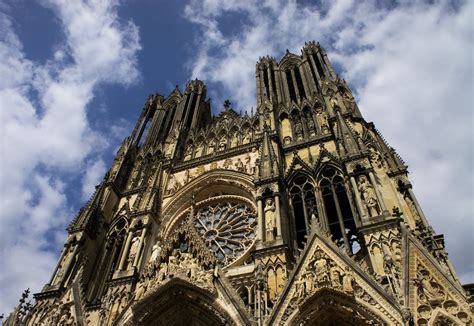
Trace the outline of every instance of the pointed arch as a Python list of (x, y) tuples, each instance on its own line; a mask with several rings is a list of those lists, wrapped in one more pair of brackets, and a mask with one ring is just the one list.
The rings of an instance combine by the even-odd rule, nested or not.
[(229, 324), (227, 325), (237, 325), (239, 321), (234, 319), (227, 309), (218, 298), (216, 294), (196, 286), (184, 280), (175, 277), (151, 294), (146, 296), (134, 305), (129, 308), (129, 311), (122, 315), (122, 321), (118, 320), (118, 324), (143, 325), (193, 325), (200, 326)]
[(312, 219), (316, 219), (317, 214), (315, 185), (314, 180), (308, 171), (302, 169), (297, 171), (288, 179), (289, 189), (289, 201), (292, 217), (290, 224), (292, 231), (294, 241), (299, 248), (303, 248), (306, 241), (306, 237), (310, 231), (310, 226), (312, 222)]
[(378, 316), (364, 305), (357, 301), (355, 297), (327, 288), (323, 288), (315, 293), (302, 304), (290, 317), (289, 324), (294, 325), (298, 325), (304, 321), (305, 324), (319, 326), (353, 325), (360, 326), (376, 324), (381, 325), (387, 324), (383, 318)]
[(317, 176), (318, 196), (323, 205), (324, 219), (323, 224), (331, 234), (339, 245), (344, 247), (348, 252), (355, 253), (360, 249), (360, 241), (356, 224), (354, 217), (355, 215), (350, 202), (349, 189), (343, 176), (342, 171), (332, 164), (324, 164), (318, 172)]

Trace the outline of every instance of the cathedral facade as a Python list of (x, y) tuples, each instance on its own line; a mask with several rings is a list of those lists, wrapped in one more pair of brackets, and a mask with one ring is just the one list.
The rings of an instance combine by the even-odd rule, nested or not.
[(133, 132), (122, 143), (110, 169), (88, 203), (81, 209), (68, 228), (68, 237), (51, 279), (35, 297), (35, 305), (27, 306), (25, 298), (5, 322), (9, 325), (427, 325), (471, 325), (473, 304), (457, 277), (444, 248), (443, 236), (434, 233), (418, 203), (407, 175), (407, 166), (371, 123), (365, 121), (346, 82), (335, 74), (324, 50), (319, 44), (308, 42), (299, 56), (288, 52), (279, 62), (269, 57), (261, 58), (256, 66), (257, 106), (255, 112), (238, 114), (227, 100), (220, 115), (212, 116), (205, 85), (199, 80), (189, 81), (183, 93), (177, 88), (167, 97), (155, 93), (148, 98)]

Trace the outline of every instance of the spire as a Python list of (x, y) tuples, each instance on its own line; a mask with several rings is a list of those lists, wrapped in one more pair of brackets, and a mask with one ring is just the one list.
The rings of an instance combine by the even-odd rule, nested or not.
[(336, 138), (338, 149), (342, 157), (343, 156), (351, 156), (358, 155), (362, 149), (363, 145), (358, 136), (352, 129), (347, 122), (342, 116), (338, 108), (336, 111)]
[(260, 154), (259, 169), (259, 174), (257, 177), (261, 179), (269, 179), (275, 177), (278, 173), (278, 160), (273, 148), (269, 133), (270, 130), (268, 125), (264, 125), (263, 139)]

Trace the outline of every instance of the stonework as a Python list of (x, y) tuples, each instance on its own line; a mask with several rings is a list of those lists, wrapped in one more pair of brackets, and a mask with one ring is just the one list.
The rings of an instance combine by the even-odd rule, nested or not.
[(346, 82), (335, 74), (320, 44), (308, 42), (300, 56), (288, 53), (279, 62), (269, 57), (261, 58), (256, 66), (257, 108), (255, 113), (237, 114), (227, 100), (221, 113), (213, 118), (204, 83), (196, 79), (188, 83), (183, 94), (177, 88), (167, 97), (156, 94), (150, 96), (131, 135), (124, 140), (110, 169), (88, 203), (81, 209), (68, 228), (69, 234), (56, 269), (31, 306), (26, 304), (27, 292), (16, 309), (5, 321), (6, 325), (401, 325), (471, 325), (473, 321), (473, 300), (461, 285), (445, 250), (443, 236), (434, 233), (418, 203), (407, 176), (407, 167), (372, 124), (364, 120)]

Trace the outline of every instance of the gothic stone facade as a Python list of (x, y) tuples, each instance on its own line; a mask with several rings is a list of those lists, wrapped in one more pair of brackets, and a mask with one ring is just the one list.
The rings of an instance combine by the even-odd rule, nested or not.
[(372, 124), (365, 121), (346, 82), (335, 74), (325, 52), (318, 43), (306, 43), (300, 56), (287, 52), (280, 62), (270, 57), (261, 58), (256, 66), (257, 108), (254, 114), (237, 114), (227, 100), (220, 115), (213, 118), (204, 83), (196, 79), (188, 83), (183, 94), (177, 88), (167, 97), (156, 94), (149, 97), (131, 135), (124, 140), (109, 171), (90, 200), (80, 211), (68, 228), (69, 235), (53, 275), (31, 307), (22, 302), (5, 323), (10, 324), (43, 325), (350, 325), (467, 325), (472, 323), (472, 304), (460, 283), (444, 249), (443, 236), (434, 233), (418, 203), (407, 175), (407, 167)]

